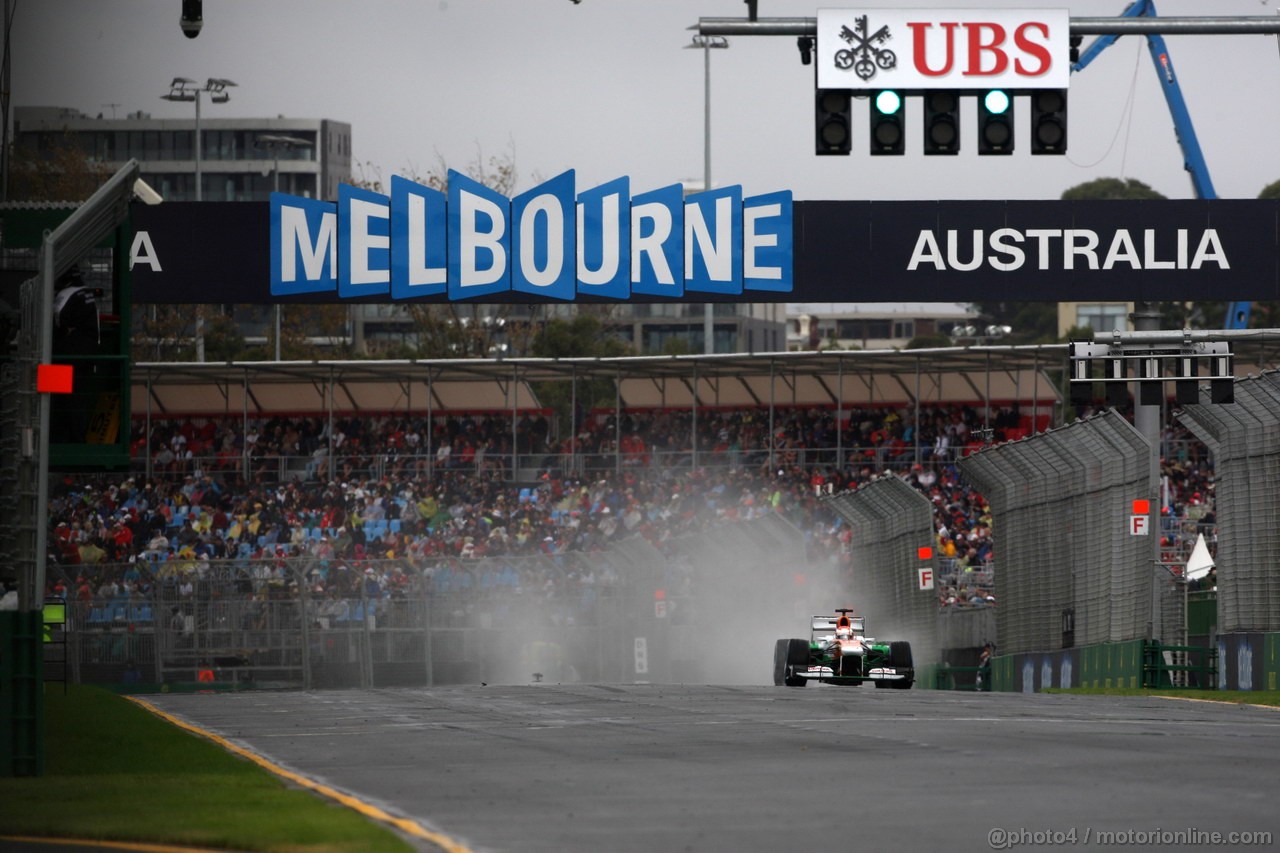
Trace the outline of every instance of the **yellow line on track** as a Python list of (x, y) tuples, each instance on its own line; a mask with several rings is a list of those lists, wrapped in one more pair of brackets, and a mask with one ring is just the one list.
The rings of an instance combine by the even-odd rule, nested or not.
[(1262, 708), (1274, 711), (1280, 711), (1280, 706), (1259, 704), (1235, 700), (1205, 699), (1192, 697), (1174, 696), (1156, 694), (1152, 694), (1154, 698), (1159, 698), (1177, 701), (1193, 702), (1214, 704), (1222, 706), (1233, 705), (1239, 705), (1256, 708)]
[(448, 853), (474, 853), (470, 849), (445, 835), (430, 830), (413, 820), (397, 817), (374, 805), (315, 781), (285, 768), (250, 750), (233, 743), (225, 738), (180, 719), (139, 698), (127, 696), (125, 698), (176, 726), (213, 742), (232, 752), (253, 762), (269, 772), (346, 806), (369, 818), (394, 827), (414, 837), (429, 841)]

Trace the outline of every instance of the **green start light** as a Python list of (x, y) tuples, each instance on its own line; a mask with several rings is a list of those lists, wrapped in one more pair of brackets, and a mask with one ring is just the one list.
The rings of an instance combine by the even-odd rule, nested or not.
[(900, 110), (902, 103), (901, 96), (896, 92), (891, 90), (882, 90), (876, 96), (875, 101), (875, 105), (878, 112), (885, 115), (891, 115), (895, 114)]
[(992, 114), (999, 115), (1004, 113), (1009, 109), (1011, 101), (1008, 93), (1002, 90), (991, 90), (984, 94), (984, 106), (987, 111)]

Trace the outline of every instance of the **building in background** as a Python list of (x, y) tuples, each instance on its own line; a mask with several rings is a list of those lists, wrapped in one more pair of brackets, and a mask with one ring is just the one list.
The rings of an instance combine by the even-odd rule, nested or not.
[(787, 312), (787, 351), (800, 351), (825, 349), (860, 350), (903, 348), (914, 338), (941, 335), (951, 338), (964, 337), (955, 333), (975, 323), (978, 314), (971, 306), (957, 303), (791, 303)]
[(1132, 331), (1133, 327), (1129, 318), (1136, 306), (1131, 302), (1059, 302), (1058, 307), (1058, 338), (1065, 338), (1067, 331), (1073, 327), (1090, 328), (1095, 332)]
[[(280, 191), (304, 197), (336, 200), (338, 183), (351, 181), (351, 124), (325, 119), (257, 118), (223, 117), (206, 105), (201, 120), (201, 146), (202, 200), (207, 201), (266, 201), (275, 184), (278, 165)], [(167, 201), (195, 201), (195, 117), (156, 119), (141, 111), (119, 118), (92, 117), (64, 107), (17, 107), (14, 112), (14, 145), (39, 157), (70, 146), (113, 172), (130, 159), (139, 161), (142, 178)], [(285, 137), (310, 143), (276, 147), (262, 141), (264, 137)]]
[[(352, 181), (352, 130), (350, 124), (326, 119), (264, 119), (225, 117), (206, 103), (200, 122), (202, 144), (199, 167), (203, 201), (266, 201), (276, 184), (283, 193), (336, 201), (338, 184)], [(65, 107), (18, 107), (15, 111), (15, 144), (41, 157), (70, 146), (112, 171), (131, 158), (140, 162), (142, 178), (167, 201), (195, 201), (195, 117), (156, 119), (141, 111), (119, 118), (87, 115)], [(609, 332), (643, 354), (704, 351), (704, 303), (625, 303), (612, 304), (601, 316)], [(730, 303), (712, 304), (713, 352), (726, 353), (783, 351), (787, 342), (785, 303)], [(407, 306), (400, 303), (350, 305), (347, 341), (358, 351), (373, 355), (417, 345), (418, 325)], [(535, 324), (557, 317), (572, 317), (577, 305), (468, 306), (459, 312), (477, 319), (502, 314), (507, 322)], [(234, 318), (248, 344), (265, 342), (272, 317), (269, 305), (239, 307)], [(311, 143), (283, 145), (269, 141), (281, 137)]]

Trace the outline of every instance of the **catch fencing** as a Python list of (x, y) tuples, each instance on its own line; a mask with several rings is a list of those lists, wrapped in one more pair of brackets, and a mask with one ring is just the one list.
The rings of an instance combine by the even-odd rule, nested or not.
[(1175, 417), (1209, 447), (1215, 464), (1214, 496), (1218, 530), (1217, 567), (1218, 631), (1223, 632), (1280, 631), (1280, 499), (1280, 373), (1269, 371), (1235, 381), (1235, 404), (1228, 405), (1212, 404), (1209, 389), (1200, 390), (1200, 403), (1184, 407)]
[[(808, 571), (802, 534), (786, 518), (774, 514), (722, 526), (659, 547), (640, 535), (621, 540), (605, 551), (425, 561), (288, 558), (269, 560), (184, 560), (54, 567), (51, 579), (61, 578), (68, 590), (67, 655), (69, 680), (93, 683), (212, 683), (296, 688), (377, 687), (461, 683), (689, 681), (764, 681), (768, 678), (769, 654), (748, 655), (732, 640), (735, 621), (749, 624), (778, 603), (793, 583), (794, 572)], [(721, 644), (708, 643), (708, 620), (723, 611)]]
[(1153, 566), (1151, 537), (1130, 535), (1124, 526), (1133, 512), (1133, 499), (1157, 494), (1148, 442), (1118, 413), (1113, 410), (1019, 441), (989, 447), (966, 457), (958, 463), (963, 473), (991, 503), (998, 542), (1000, 571), (996, 574), (998, 644), (1003, 655), (1141, 638), (1153, 632), (1157, 639), (1180, 640), (1182, 619), (1175, 605), (1180, 598), (1170, 576)]
[[(832, 495), (823, 502), (849, 523), (853, 533), (851, 541), (852, 579), (855, 592), (862, 599), (859, 603), (860, 612), (875, 614), (874, 634), (884, 636), (890, 634), (911, 640), (916, 661), (934, 661), (938, 655), (938, 600), (933, 588), (939, 567), (932, 548), (934, 537), (932, 504), (923, 494), (892, 473), (886, 473), (854, 490)], [(921, 558), (921, 547), (930, 549), (928, 558)], [(927, 571), (926, 584), (921, 584), (921, 570)]]

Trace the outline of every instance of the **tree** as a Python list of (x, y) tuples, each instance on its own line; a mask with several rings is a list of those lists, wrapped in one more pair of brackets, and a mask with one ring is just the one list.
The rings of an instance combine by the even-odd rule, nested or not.
[(1277, 180), (1263, 188), (1259, 195), (1259, 199), (1280, 199), (1280, 180)]
[(104, 164), (88, 159), (68, 134), (62, 140), (39, 152), (26, 146), (13, 146), (10, 166), (8, 201), (81, 202), (88, 199), (111, 175)]
[[(1061, 197), (1065, 200), (1162, 200), (1167, 198), (1143, 182), (1135, 179), (1102, 178), (1080, 184), (1065, 191)], [(1219, 326), (1225, 306), (1212, 306), (1189, 302), (1160, 302), (1152, 304), (1161, 315), (1161, 328), (1178, 329), (1210, 323), (1216, 314)]]
[[(621, 339), (607, 334), (605, 325), (600, 318), (587, 311), (582, 311), (571, 319), (555, 318), (544, 324), (531, 342), (530, 354), (543, 358), (588, 357), (610, 358), (632, 354), (631, 348)], [(543, 404), (553, 409), (561, 434), (570, 434), (570, 415), (575, 425), (579, 422), (578, 413), (571, 411), (575, 396), (573, 388), (565, 381), (533, 383), (533, 390)], [(617, 399), (613, 380), (605, 379), (577, 380), (576, 402), (580, 412), (599, 406), (613, 406)]]
[[(540, 316), (538, 306), (531, 306), (528, 318), (518, 320), (511, 304), (442, 303), (412, 302), (402, 307), (414, 325), (413, 339), (394, 346), (397, 352), (415, 357), (430, 358), (490, 357), (506, 352), (521, 354), (527, 352)], [(460, 170), (470, 178), (505, 196), (514, 195), (519, 179), (514, 147), (510, 145), (501, 154), (486, 157), (478, 146), (475, 159)], [(407, 178), (447, 194), (449, 166), (438, 153), (435, 166), (423, 175), (411, 166)], [(359, 176), (352, 184), (383, 193), (381, 174), (374, 166), (358, 166)]]
[(1135, 179), (1101, 178), (1080, 184), (1065, 191), (1062, 196), (1062, 200), (1098, 200), (1121, 199), (1165, 199), (1166, 197), (1146, 184)]
[(981, 328), (991, 325), (1008, 326), (1013, 330), (998, 342), (1005, 344), (1023, 344), (1052, 343), (1057, 341), (1057, 304), (1052, 302), (975, 302), (970, 305), (979, 315), (973, 324)]
[(918, 335), (912, 338), (906, 345), (905, 349), (909, 350), (948, 347), (952, 347), (954, 343), (949, 336), (941, 333), (935, 333), (927, 335)]

